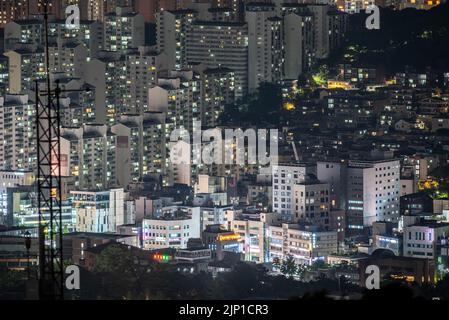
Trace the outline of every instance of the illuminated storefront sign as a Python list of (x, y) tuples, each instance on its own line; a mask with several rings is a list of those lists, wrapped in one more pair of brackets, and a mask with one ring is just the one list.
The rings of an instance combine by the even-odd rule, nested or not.
[(241, 239), (241, 236), (239, 234), (233, 233), (235, 234), (218, 235), (217, 237), (217, 241), (236, 241)]

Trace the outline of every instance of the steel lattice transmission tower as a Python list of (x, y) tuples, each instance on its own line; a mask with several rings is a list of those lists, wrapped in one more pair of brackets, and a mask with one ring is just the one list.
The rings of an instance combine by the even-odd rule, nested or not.
[(58, 82), (53, 90), (50, 81), (48, 43), (48, 2), (44, 1), (45, 54), (46, 88), (41, 93), (38, 80), (35, 85), (37, 150), (37, 183), (39, 230), (39, 299), (62, 300), (64, 296), (64, 277), (62, 243), (62, 195), (61, 184), (60, 115), (60, 103), (59, 99), (61, 91)]

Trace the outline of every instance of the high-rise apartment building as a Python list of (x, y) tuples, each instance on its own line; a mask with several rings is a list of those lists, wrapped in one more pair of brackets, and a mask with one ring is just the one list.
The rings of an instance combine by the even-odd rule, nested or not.
[(298, 184), (305, 181), (307, 174), (314, 174), (314, 166), (306, 164), (289, 164), (281, 165), (272, 166), (273, 204), (273, 211), (282, 214), (285, 219), (292, 221), (295, 215), (294, 194), (293, 189), (295, 184)]
[(329, 230), (330, 224), (330, 217), (329, 184), (321, 182), (315, 179), (310, 179), (306, 178), (304, 181), (294, 185), (293, 190), (294, 220), (302, 223), (306, 223), (321, 227), (324, 230)]
[(117, 171), (125, 165), (116, 162), (117, 136), (109, 130), (106, 125), (85, 124), (81, 127), (77, 128), (61, 128), (61, 174), (74, 180), (74, 187), (80, 189), (98, 190), (117, 186)]
[(9, 93), (14, 94), (32, 94), (35, 90), (35, 80), (43, 79), (45, 75), (44, 58), (44, 51), (33, 45), (24, 45), (23, 47), (13, 50), (8, 51), (3, 54), (9, 58)]
[(157, 87), (155, 86), (149, 89), (149, 111), (164, 112), (167, 116), (167, 123), (169, 123), (175, 128), (179, 129), (183, 127), (191, 133), (193, 132), (194, 121), (200, 121), (201, 101), (201, 81), (197, 74), (192, 71), (172, 71), (167, 75), (159, 75)]
[(282, 19), (276, 16), (275, 4), (267, 3), (256, 3), (246, 5), (246, 15), (245, 19), (248, 29), (248, 87), (250, 92), (254, 92), (259, 87), (260, 83), (267, 82), (278, 83), (282, 80), (283, 64), (283, 38)]
[(397, 222), (399, 215), (400, 172), (400, 161), (391, 160), (350, 161), (348, 164), (347, 177), (347, 206), (348, 232), (362, 230), (365, 227), (370, 227), (374, 221), (384, 221)]
[(59, 85), (62, 91), (61, 98), (61, 126), (68, 127), (80, 126), (83, 124), (96, 123), (95, 114), (95, 87), (78, 78), (67, 78), (64, 72), (58, 73), (52, 74), (53, 78), (54, 79), (59, 81)]
[(139, 114), (149, 110), (148, 93), (149, 88), (157, 84), (158, 78), (158, 73), (165, 68), (166, 64), (165, 54), (154, 51), (149, 47), (140, 46), (135, 50), (130, 50), (127, 55), (122, 55), (118, 52), (108, 51), (100, 51), (98, 58), (91, 59), (86, 65), (85, 80), (96, 87), (96, 110), (97, 122), (102, 123), (114, 124), (121, 115), (126, 113)]
[[(41, 1), (37, 0), (10, 0), (6, 1), (0, 1), (0, 27), (2, 27), (6, 24), (11, 21), (19, 20), (23, 20), (28, 18), (33, 15), (39, 14), (43, 14), (44, 10), (44, 7)], [(54, 15), (59, 18), (61, 13), (61, 0), (47, 0), (49, 14)]]
[(314, 30), (313, 35), (313, 45), (316, 58), (321, 59), (325, 58), (329, 55), (330, 51), (329, 44), (329, 21), (328, 13), (331, 8), (328, 4), (321, 4), (319, 3), (315, 4), (306, 5), (313, 15), (313, 26)]
[(33, 103), (28, 99), (28, 95), (8, 94), (4, 97), (0, 97), (0, 168), (8, 170), (31, 170), (36, 168), (36, 161), (35, 126), (35, 108)]
[[(63, 41), (83, 43), (87, 50), (89, 57), (95, 57), (99, 51), (104, 47), (104, 30), (102, 22), (81, 20), (78, 28), (71, 29), (66, 26), (65, 20), (50, 19), (49, 24), (49, 44), (56, 45), (58, 40)], [(20, 20), (10, 22), (5, 25), (4, 40), (4, 44), (5, 50), (15, 49), (17, 45), (22, 43), (27, 44), (32, 44), (42, 48), (45, 42), (44, 22), (42, 18)]]
[[(56, 20), (49, 23), (50, 29), (50, 43), (56, 43), (58, 39), (63, 39), (70, 43), (75, 42), (82, 43), (86, 48), (88, 57), (92, 58), (97, 56), (99, 50), (103, 50), (105, 38), (104, 29), (104, 24), (97, 21), (80, 20), (79, 28), (75, 28), (71, 29), (66, 26), (65, 20)], [(42, 29), (42, 36), (44, 31)], [(37, 43), (42, 44), (43, 42)]]
[(343, 40), (348, 27), (348, 15), (342, 12), (335, 9), (331, 9), (327, 12), (327, 16), (328, 30), (325, 29), (328, 33), (329, 54), (330, 53), (339, 47), (343, 44)]
[[(77, 2), (80, 8), (83, 12), (81, 13), (82, 19), (86, 19), (92, 21), (97, 21), (104, 22), (107, 14), (116, 12), (116, 7), (132, 7), (134, 3), (134, 0), (80, 0), (64, 0), (71, 2)], [(147, 2), (153, 2), (153, 0)]]
[(201, 76), (202, 80), (202, 100), (201, 116), (202, 126), (209, 127), (215, 127), (218, 123), (218, 119), (227, 104), (235, 103), (235, 76), (233, 71), (228, 68), (214, 68), (212, 69), (207, 69), (203, 71)]
[(187, 36), (186, 51), (187, 61), (190, 63), (202, 63), (209, 68), (225, 67), (234, 71), (235, 79), (235, 97), (243, 97), (248, 92), (248, 44), (247, 23), (226, 22), (194, 21)]
[(77, 77), (80, 78), (84, 78), (84, 74), (88, 55), (87, 50), (82, 43), (62, 41), (58, 41), (58, 43), (49, 47), (49, 68), (50, 72), (54, 73), (59, 72), (63, 72), (66, 77), (73, 78)]
[(330, 200), (330, 205), (332, 209), (341, 210), (345, 210), (347, 202), (346, 199), (346, 191), (347, 163), (345, 162), (321, 161), (317, 161), (317, 178), (318, 180), (329, 184)]
[(104, 49), (108, 51), (121, 51), (123, 52), (131, 48), (136, 48), (145, 44), (145, 25), (143, 16), (135, 12), (133, 12), (131, 7), (116, 7), (115, 12), (106, 13), (104, 24), (104, 38), (105, 42)]
[(5, 94), (9, 92), (9, 58), (3, 55), (0, 55), (0, 96), (4, 96)]
[(303, 72), (309, 68), (312, 63), (314, 58), (313, 45), (313, 26), (313, 14), (303, 6), (298, 5), (294, 6), (288, 6), (283, 8), (284, 40), (284, 79), (297, 79)]
[[(146, 112), (141, 115), (126, 114), (121, 116), (117, 124), (110, 129), (117, 135), (118, 144), (117, 148), (119, 161), (123, 154), (129, 157), (129, 165), (118, 172), (118, 177), (119, 185), (125, 186), (131, 181), (141, 181), (143, 177), (149, 174), (163, 174), (165, 167), (166, 148), (165, 133), (165, 114), (156, 112)], [(125, 176), (126, 172), (129, 176)]]
[(186, 65), (187, 61), (186, 53), (188, 41), (187, 42), (187, 37), (190, 32), (192, 23), (197, 16), (197, 12), (190, 9), (178, 10), (174, 11), (164, 10), (156, 14), (157, 22), (157, 49), (167, 55), (167, 66), (168, 70), (176, 69), (180, 69)]
[(136, 50), (129, 52), (126, 56), (126, 78), (127, 92), (124, 103), (126, 108), (126, 111), (130, 113), (142, 114), (143, 112), (148, 110), (148, 89), (157, 83), (158, 76), (158, 72), (166, 69), (166, 54), (154, 50), (150, 47), (141, 46)]
[(126, 78), (127, 72), (127, 62), (125, 56), (122, 56), (119, 52), (101, 51), (98, 57), (90, 60), (86, 65), (85, 78), (84, 80), (95, 87), (95, 113), (97, 123), (114, 125), (120, 115), (127, 112), (125, 102), (128, 96), (127, 88), (129, 79)]

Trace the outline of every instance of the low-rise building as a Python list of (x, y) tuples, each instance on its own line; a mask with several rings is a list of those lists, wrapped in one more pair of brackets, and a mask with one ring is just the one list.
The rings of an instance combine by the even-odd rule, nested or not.
[(449, 223), (438, 222), (434, 221), (421, 221), (418, 223), (404, 227), (403, 240), (403, 254), (405, 257), (409, 257), (435, 260), (440, 254), (441, 246), (449, 237)]
[(91, 248), (108, 243), (118, 243), (134, 247), (138, 247), (138, 237), (135, 235), (127, 235), (107, 233), (79, 232), (72, 232), (63, 235), (63, 252), (64, 260), (69, 261), (74, 264), (80, 265), (84, 265), (85, 261), (85, 251)]
[(242, 252), (242, 239), (239, 233), (232, 231), (227, 230), (226, 228), (221, 225), (208, 225), (202, 233), (202, 239), (206, 246), (210, 248), (212, 252), (212, 257), (216, 260), (220, 261), (224, 259), (225, 255), (225, 252), (229, 252), (238, 254)]
[(242, 252), (244, 255), (246, 261), (261, 263), (269, 262), (268, 238), (267, 235), (269, 226), (273, 224), (276, 219), (279, 215), (272, 213), (263, 213), (247, 214), (243, 213), (238, 215), (234, 214), (230, 219), (229, 224), (231, 230), (240, 235), (242, 241)]
[(200, 238), (200, 221), (199, 212), (195, 211), (190, 215), (180, 210), (175, 211), (169, 211), (158, 217), (143, 219), (143, 245), (144, 249), (178, 248), (186, 248), (188, 240), (191, 238)]
[(435, 265), (433, 260), (412, 258), (408, 257), (383, 257), (371, 256), (373, 257), (359, 261), (360, 286), (365, 287), (366, 280), (370, 273), (366, 273), (367, 266), (374, 265), (379, 267), (380, 275), (381, 279), (385, 279), (387, 277), (391, 279), (402, 279), (408, 282), (415, 282), (419, 284), (434, 284)]
[(124, 197), (125, 197), (123, 189), (112, 189), (104, 191), (71, 191), (70, 193), (72, 200), (72, 210), (76, 218), (76, 230), (80, 232), (95, 232), (99, 233), (108, 232), (116, 232), (118, 226), (126, 224), (124, 209)]
[(310, 226), (304, 226), (296, 224), (290, 224), (284, 223), (280, 226), (270, 226), (268, 234), (269, 238), (269, 251), (270, 261), (276, 259), (283, 260), (289, 255), (293, 256), (297, 263), (310, 265), (317, 260), (325, 260), (330, 255), (338, 251), (338, 238), (337, 231), (324, 231), (316, 227)]

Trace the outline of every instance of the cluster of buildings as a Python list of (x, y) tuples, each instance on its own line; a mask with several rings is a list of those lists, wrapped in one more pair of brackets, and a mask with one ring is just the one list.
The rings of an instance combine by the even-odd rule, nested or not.
[[(330, 269), (320, 271), (336, 277), (343, 273), (356, 282), (363, 280), (365, 263), (372, 260), (383, 267), (381, 271), (418, 282), (432, 282), (449, 272), (449, 197), (443, 187), (449, 178), (433, 175), (434, 170), (448, 166), (449, 142), (448, 136), (449, 70), (405, 71), (386, 79), (379, 67), (340, 64), (330, 71), (331, 77), (311, 95), (293, 103), (291, 96), (299, 92), (298, 78), (341, 46), (347, 30), (348, 9), (332, 3), (293, 1), (268, 1), (254, 2), (234, 0), (198, 1), (59, 1), (53, 0), (50, 7), (49, 32), (49, 66), (52, 82), (57, 80), (63, 91), (61, 99), (61, 129), (62, 219), (64, 231), (64, 254), (66, 259), (89, 268), (95, 265), (95, 259), (108, 245), (118, 244), (131, 249), (142, 261), (168, 263), (181, 272), (209, 271), (215, 273), (230, 270), (237, 260), (269, 265), (292, 256), (297, 264), (310, 266), (319, 261), (332, 265)], [(4, 52), (0, 60), (0, 223), (0, 263), (15, 268), (23, 268), (21, 241), (26, 231), (37, 242), (36, 148), (34, 88), (45, 83), (44, 31), (41, 6), (37, 4), (22, 8), (19, 0), (0, 5)], [(292, 114), (290, 124), (280, 129), (278, 162), (270, 168), (270, 174), (261, 173), (257, 165), (201, 165), (172, 163), (169, 155), (170, 133), (181, 126), (192, 134), (200, 120), (203, 128), (215, 127), (225, 106), (253, 93), (266, 81), (283, 87), (283, 103)], [(81, 19), (79, 29), (67, 29), (63, 12), (65, 2), (80, 5)], [(147, 42), (148, 23), (155, 23), (155, 44)], [(35, 264), (37, 246), (30, 250)]]
[[(326, 58), (341, 42), (345, 33), (347, 16), (331, 5), (322, 4), (274, 3), (247, 3), (241, 12), (208, 2), (191, 1), (182, 8), (170, 10), (161, 5), (156, 17), (155, 46), (144, 39), (147, 29), (144, 16), (131, 5), (123, 2), (104, 11), (102, 18), (88, 16), (81, 20), (78, 28), (69, 28), (59, 13), (51, 14), (49, 21), (49, 66), (52, 82), (57, 80), (63, 91), (61, 99), (62, 136), (63, 174), (71, 188), (105, 189), (112, 187), (128, 188), (129, 183), (140, 182), (145, 177), (161, 179), (164, 186), (179, 183), (191, 184), (196, 178), (196, 173), (182, 174), (181, 169), (170, 163), (168, 151), (169, 136), (173, 129), (184, 127), (191, 133), (195, 122), (201, 121), (202, 127), (215, 127), (225, 106), (257, 90), (262, 82), (282, 83), (296, 79), (320, 59)], [(36, 80), (39, 86), (44, 85), (45, 72), (44, 45), (45, 32), (42, 15), (38, 11), (7, 22), (4, 26), (3, 47), (4, 51), (1, 61), (2, 129), (0, 161), (4, 170), (35, 170), (36, 156), (33, 126)], [(225, 173), (229, 169), (223, 168), (202, 168)]]

